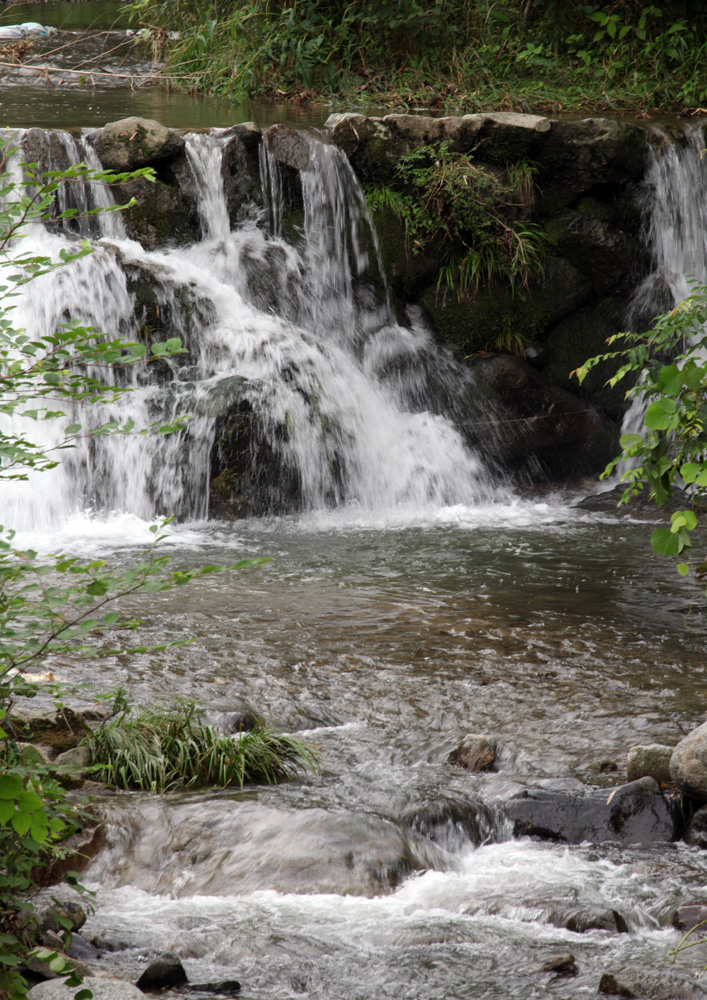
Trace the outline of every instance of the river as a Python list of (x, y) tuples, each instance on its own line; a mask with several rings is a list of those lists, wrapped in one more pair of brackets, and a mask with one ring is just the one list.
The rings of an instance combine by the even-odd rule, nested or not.
[[(129, 563), (150, 540), (149, 523), (175, 503), (182, 513), (163, 543), (177, 567), (267, 555), (271, 561), (256, 568), (202, 578), (184, 590), (131, 599), (125, 608), (145, 620), (136, 640), (145, 645), (190, 641), (162, 652), (49, 664), (88, 703), (122, 683), (138, 705), (196, 697), (216, 723), (250, 707), (319, 747), (321, 771), (276, 787), (159, 797), (129, 793), (107, 796), (108, 845), (84, 874), (96, 906), (82, 932), (102, 950), (97, 967), (134, 979), (157, 953), (176, 951), (193, 982), (240, 979), (246, 1000), (421, 1000), (576, 1000), (594, 995), (605, 971), (655, 1000), (707, 995), (701, 947), (669, 960), (681, 936), (668, 925), (676, 904), (706, 898), (706, 854), (680, 843), (646, 847), (555, 843), (513, 837), (503, 804), (523, 788), (610, 789), (624, 780), (625, 753), (634, 743), (673, 742), (702, 721), (706, 694), (704, 601), (649, 549), (650, 523), (594, 496), (596, 483), (574, 492), (522, 491), (485, 469), (483, 456), (469, 451), (450, 414), (435, 409), (411, 362), (422, 360), (429, 381), (462, 378), (461, 369), (433, 345), (419, 315), (399, 327), (382, 301), (360, 304), (353, 280), (367, 268), (363, 241), (341, 239), (342, 223), (365, 237), (366, 217), (344, 164), (312, 137), (311, 185), (301, 246), (286, 248), (277, 231), (277, 192), (271, 192), (270, 224), (224, 231), (223, 193), (215, 185), (219, 137), (190, 138), (193, 168), (203, 187), (203, 239), (195, 245), (149, 254), (111, 228), (71, 282), (50, 274), (18, 308), (25, 324), (39, 331), (82, 305), (101, 329), (125, 329), (133, 308), (117, 262), (133, 261), (166, 277), (165, 288), (195, 287), (210, 304), (193, 364), (207, 393), (236, 373), (248, 376), (253, 408), (301, 421), (282, 452), (303, 478), (305, 513), (227, 522), (205, 521), (203, 454), (214, 427), (203, 415), (195, 421), (188, 463), (171, 447), (105, 441), (104, 452), (77, 451), (62, 468), (26, 488), (4, 487), (2, 514), (20, 528), (18, 543)], [(92, 92), (65, 114), (67, 127), (138, 112), (189, 128), (271, 115), (180, 98), (149, 92), (146, 102), (114, 89), (91, 110)], [(496, 771), (473, 775), (447, 763), (447, 755), (467, 732), (488, 733), (500, 742)], [(568, 912), (605, 916), (615, 909), (628, 929), (567, 930)], [(662, 190), (701, 163), (696, 146), (676, 155), (653, 184)], [(255, 256), (279, 282), (276, 300), (252, 286), (242, 266)], [(20, 126), (56, 123), (60, 107), (53, 96), (35, 113), (28, 104)], [(579, 972), (569, 979), (540, 969), (558, 951), (574, 954)], [(666, 210), (661, 232), (690, 212), (692, 183), (684, 182), (683, 208)], [(679, 261), (682, 276), (704, 251), (704, 229), (697, 227), (697, 245)], [(63, 238), (35, 231), (28, 239), (55, 250)], [(151, 397), (143, 386), (130, 399), (139, 419)], [(311, 399), (325, 433), (312, 436)], [(407, 359), (393, 379), (383, 360)], [(667, 268), (653, 234), (657, 270)], [(173, 309), (179, 296), (163, 291)]]

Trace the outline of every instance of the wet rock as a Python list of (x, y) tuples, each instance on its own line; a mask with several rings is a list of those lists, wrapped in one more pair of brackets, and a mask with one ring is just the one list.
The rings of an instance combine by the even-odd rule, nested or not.
[(549, 957), (542, 965), (541, 971), (546, 972), (554, 972), (562, 976), (573, 976), (577, 974), (578, 970), (574, 956), (569, 953), (560, 953)]
[(707, 801), (707, 723), (704, 723), (696, 729), (678, 743), (673, 752), (670, 759), (670, 777), (681, 792), (689, 797), (701, 802)]
[(87, 135), (88, 141), (94, 148), (104, 168), (118, 172), (130, 171), (154, 164), (158, 161), (174, 157), (182, 151), (184, 146), (184, 138), (156, 121), (137, 117), (131, 117), (105, 125), (102, 129)]
[(638, 262), (638, 246), (631, 238), (607, 221), (591, 217), (573, 209), (566, 209), (546, 222), (545, 228), (558, 254), (566, 259), (589, 278), (595, 296), (602, 297), (629, 289), (631, 275)]
[(545, 839), (578, 843), (585, 842), (600, 843), (615, 841), (626, 844), (647, 844), (678, 839), (682, 832), (680, 817), (672, 804), (662, 795), (656, 782), (648, 777), (616, 788), (612, 791), (594, 792), (584, 795), (543, 790), (526, 791), (506, 802), (506, 813), (513, 823), (515, 836), (535, 836)]
[(433, 328), (444, 341), (457, 348), (466, 356), (479, 351), (492, 351), (512, 333), (520, 339), (521, 344), (528, 340), (543, 340), (546, 334), (565, 317), (583, 305), (590, 292), (590, 282), (578, 269), (562, 258), (549, 256), (546, 261), (543, 280), (532, 281), (528, 289), (483, 291), (468, 301), (459, 302), (454, 294), (439, 290), (436, 283), (417, 293)]
[(496, 760), (497, 752), (497, 741), (491, 736), (480, 734), (467, 734), (456, 748), (449, 754), (447, 759), (449, 763), (473, 772), (478, 772), (490, 768)]
[[(59, 978), (61, 974), (52, 970), (48, 961), (43, 961), (36, 956), (30, 953), (23, 960), (25, 967), (36, 977), (40, 977), (46, 980), (51, 980)], [(58, 956), (66, 959), (68, 968), (72, 969), (80, 975), (84, 977), (90, 977), (92, 972), (88, 965), (78, 958), (70, 958), (61, 949), (57, 949)]]
[(606, 973), (601, 976), (598, 992), (605, 995), (622, 997), (626, 1000), (633, 1000), (635, 994), (625, 986), (621, 985), (613, 974)]
[(71, 936), (69, 944), (65, 947), (66, 954), (71, 957), (80, 959), (87, 962), (91, 962), (98, 958), (99, 953), (97, 949), (79, 933), (73, 932)]
[[(90, 977), (84, 979), (81, 989), (88, 989), (92, 991), (94, 1000), (144, 1000), (144, 993), (132, 984), (118, 979)], [(35, 985), (28, 993), (29, 1000), (73, 1000), (78, 988), (67, 986), (64, 980), (57, 979)]]
[(610, 119), (591, 118), (581, 121), (553, 121), (549, 133), (534, 157), (540, 168), (537, 183), (541, 198), (541, 209), (550, 210), (571, 204), (581, 196), (589, 193), (598, 185), (618, 185), (625, 184), (642, 175), (645, 168), (649, 147), (646, 132), (639, 126)]
[(463, 850), (470, 842), (477, 847), (484, 843), (498, 838), (498, 813), (483, 801), (474, 797), (464, 798), (438, 793), (429, 802), (417, 804), (406, 811), (401, 818), (403, 823), (416, 833), (420, 834), (426, 839), (452, 853)]
[(639, 745), (630, 748), (627, 755), (626, 768), (629, 781), (633, 781), (648, 776), (654, 778), (661, 786), (670, 783), (670, 759), (673, 751), (673, 747), (657, 744), (650, 744), (643, 746)]
[(329, 131), (331, 141), (344, 151), (361, 181), (380, 182), (390, 181), (395, 175), (397, 164), (401, 156), (412, 148), (410, 142), (400, 134), (395, 132), (383, 120), (352, 113), (330, 115), (325, 125)]
[(169, 987), (179, 987), (188, 983), (188, 978), (179, 958), (171, 953), (167, 953), (152, 962), (139, 978), (136, 985), (143, 991), (155, 991)]
[(80, 770), (90, 767), (92, 760), (91, 752), (87, 746), (79, 746), (60, 753), (54, 760), (54, 765), (58, 767), (64, 767), (69, 769)]
[(268, 150), (278, 163), (297, 171), (305, 170), (308, 165), (310, 157), (310, 146), (302, 132), (283, 124), (275, 124), (266, 130), (262, 137)]
[(85, 924), (87, 918), (85, 910), (78, 902), (69, 900), (39, 909), (35, 913), (35, 918), (40, 929), (46, 932), (58, 933), (62, 931), (76, 932)]
[(37, 874), (37, 884), (44, 887), (54, 885), (61, 881), (68, 871), (83, 871), (106, 843), (105, 824), (99, 823), (92, 826), (88, 826), (72, 835), (62, 842), (62, 853), (53, 858), (46, 867), (42, 868)]
[(180, 187), (176, 180), (174, 172), (170, 170), (167, 181), (159, 177), (152, 183), (141, 177), (128, 183), (114, 186), (113, 193), (117, 204), (128, 204), (134, 197), (136, 204), (122, 211), (121, 216), (129, 237), (136, 240), (147, 250), (194, 242), (200, 238), (200, 224), (196, 203), (195, 188), (190, 174), (185, 176), (184, 184)]
[(541, 116), (508, 112), (495, 112), (483, 116), (474, 153), (475, 158), (490, 163), (503, 166), (528, 158), (533, 158), (544, 142), (551, 129), (551, 120)]
[(190, 994), (198, 993), (236, 995), (241, 989), (241, 983), (235, 980), (228, 980), (219, 982), (200, 984), (189, 984), (186, 992)]
[(707, 922), (707, 903), (690, 903), (679, 906), (671, 915), (670, 922), (671, 926), (681, 932), (686, 933), (698, 925)]
[(622, 915), (617, 911), (612, 909), (590, 908), (580, 908), (556, 913), (551, 916), (551, 921), (554, 926), (562, 927), (574, 933), (582, 934), (594, 930), (603, 930), (615, 933), (628, 933), (628, 926)]
[(9, 721), (20, 740), (47, 745), (56, 750), (63, 751), (77, 746), (83, 737), (88, 734), (89, 729), (84, 719), (69, 708), (44, 707), (31, 705), (16, 705), (13, 709)]
[(60, 952), (64, 951), (64, 939), (57, 933), (49, 929), (43, 936), (41, 940), (43, 947), (48, 948), (54, 951)]
[(261, 203), (261, 193), (259, 155), (259, 149), (262, 136), (256, 125), (253, 132), (246, 126), (236, 126), (234, 130), (229, 130), (230, 137), (226, 142), (223, 149), (221, 169), (227, 206), (232, 228), (241, 223), (253, 215), (254, 207)]
[(540, 464), (543, 471), (549, 478), (572, 478), (602, 470), (616, 453), (618, 432), (616, 426), (588, 403), (545, 381), (539, 373), (521, 358), (508, 354), (478, 354), (469, 360), (469, 366), (478, 379), (496, 395), (494, 438), (488, 440), (488, 453), (505, 467), (524, 467), (531, 460)]
[(693, 814), (688, 827), (686, 838), (687, 843), (707, 850), (707, 806), (703, 806)]

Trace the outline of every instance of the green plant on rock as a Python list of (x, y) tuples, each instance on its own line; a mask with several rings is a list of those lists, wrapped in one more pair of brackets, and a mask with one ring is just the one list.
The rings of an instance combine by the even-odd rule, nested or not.
[(489, 285), (504, 283), (514, 287), (528, 284), (531, 277), (541, 275), (549, 242), (541, 227), (525, 218), (532, 203), (534, 167), (528, 163), (517, 164), (503, 173), (475, 164), (471, 154), (455, 153), (447, 141), (434, 146), (424, 146), (400, 157), (393, 186), (371, 185), (366, 190), (372, 210), (390, 209), (404, 222), (408, 252), (412, 255), (435, 253), (440, 259), (438, 290), (451, 290), (461, 301)]
[(655, 319), (647, 333), (619, 333), (609, 338), (608, 345), (621, 344), (621, 348), (590, 359), (575, 372), (581, 383), (594, 366), (607, 360), (623, 362), (608, 384), (612, 386), (629, 376), (637, 377), (637, 384), (627, 392), (627, 397), (638, 400), (643, 409), (643, 430), (639, 433), (624, 433), (619, 441), (623, 452), (609, 464), (603, 475), (608, 476), (618, 468), (624, 488), (621, 504), (645, 491), (659, 508), (678, 494), (685, 506), (672, 512), (670, 528), (656, 528), (650, 536), (654, 553), (678, 559), (677, 571), (686, 577), (692, 568), (696, 577), (703, 580), (707, 577), (707, 563), (704, 550), (693, 558), (695, 540), (704, 546), (702, 538), (707, 500), (707, 286), (696, 284), (691, 295), (673, 309)]
[(316, 769), (316, 755), (306, 744), (287, 734), (276, 733), (259, 720), (254, 727), (232, 736), (223, 736), (216, 728), (205, 723), (202, 714), (193, 701), (184, 701), (171, 710), (144, 709), (134, 715), (128, 705), (118, 715), (103, 724), (83, 742), (90, 748), (97, 777), (107, 784), (124, 789), (139, 789), (156, 792), (185, 788), (242, 786), (246, 782), (278, 783), (307, 768)]

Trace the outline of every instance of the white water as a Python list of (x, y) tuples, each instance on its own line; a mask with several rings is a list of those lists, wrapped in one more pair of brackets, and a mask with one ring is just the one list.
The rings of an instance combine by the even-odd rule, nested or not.
[[(390, 510), (402, 505), (428, 510), (491, 499), (495, 494), (480, 459), (470, 451), (449, 415), (439, 412), (425, 384), (469, 385), (468, 373), (437, 348), (419, 319), (404, 328), (393, 321), (378, 261), (375, 238), (362, 193), (345, 157), (336, 148), (310, 138), (310, 165), (301, 173), (304, 209), (301, 243), (297, 249), (263, 231), (257, 210), (251, 222), (231, 233), (221, 177), (221, 143), (215, 136), (190, 136), (187, 155), (197, 181), (203, 240), (189, 247), (151, 253), (125, 238), (113, 214), (107, 215), (96, 251), (85, 260), (33, 281), (14, 312), (14, 322), (34, 336), (48, 336), (58, 323), (73, 315), (110, 336), (138, 337), (140, 320), (125, 276), (126, 270), (148, 278), (161, 308), (171, 315), (170, 333), (181, 336), (197, 366), (184, 376), (175, 362), (169, 391), (148, 384), (101, 414), (100, 419), (134, 420), (138, 426), (190, 411), (189, 431), (171, 437), (86, 440), (38, 489), (34, 483), (4, 489), (2, 519), (22, 529), (53, 531), (82, 511), (128, 513), (144, 519), (173, 512), (191, 519), (204, 517), (208, 511), (209, 471), (215, 416), (238, 401), (231, 388), (234, 375), (248, 380), (239, 392), (252, 406), (273, 452), (298, 480), (305, 511), (352, 504), (363, 510)], [(36, 225), (18, 249), (56, 257), (67, 239)], [(265, 156), (264, 182), (278, 198), (275, 163)], [(84, 207), (107, 203), (111, 195), (99, 184)], [(68, 136), (63, 145), (74, 160), (81, 154)], [(378, 284), (378, 294), (363, 277), (367, 271)], [(276, 220), (283, 208), (271, 203), (270, 216)], [(47, 424), (44, 443), (57, 431)]]

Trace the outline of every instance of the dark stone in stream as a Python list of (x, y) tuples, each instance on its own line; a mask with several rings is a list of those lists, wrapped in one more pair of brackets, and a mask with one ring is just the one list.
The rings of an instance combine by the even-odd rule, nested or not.
[(98, 950), (91, 944), (79, 933), (72, 933), (70, 942), (66, 948), (66, 954), (73, 958), (78, 958), (87, 961), (94, 961), (98, 956)]
[(620, 984), (614, 975), (605, 972), (599, 982), (598, 993), (611, 996), (617, 996), (631, 1000), (636, 996), (626, 987)]
[(478, 772), (491, 769), (497, 757), (497, 741), (491, 736), (475, 733), (470, 733), (465, 736), (460, 743), (449, 755), (447, 759), (449, 763), (472, 772)]
[(675, 910), (670, 919), (670, 923), (672, 927), (681, 932), (685, 933), (691, 930), (699, 924), (707, 921), (707, 903), (690, 903), (680, 906)]
[(551, 956), (542, 964), (541, 971), (546, 972), (554, 972), (561, 976), (573, 976), (577, 974), (578, 970), (574, 956), (569, 953), (563, 953)]
[(235, 994), (241, 991), (241, 983), (235, 980), (227, 980), (219, 982), (200, 984), (190, 984), (181, 991), (189, 994), (196, 993), (221, 994)]
[(579, 934), (594, 930), (603, 930), (615, 933), (628, 933), (628, 926), (622, 915), (617, 910), (609, 909), (580, 908), (567, 911), (561, 911), (552, 914), (550, 920), (554, 926), (562, 927), (574, 933)]
[(575, 844), (584, 842), (601, 843), (612, 841), (628, 844), (648, 844), (679, 839), (683, 831), (681, 818), (673, 803), (662, 795), (656, 782), (648, 777), (613, 789), (582, 794), (560, 792), (540, 789), (523, 792), (506, 802), (506, 813), (513, 823), (515, 836), (531, 836)]
[(188, 977), (178, 957), (171, 953), (167, 953), (153, 961), (139, 978), (136, 984), (142, 991), (155, 991), (167, 987), (179, 987), (188, 983)]
[(703, 806), (694, 813), (690, 821), (687, 833), (685, 838), (688, 844), (702, 848), (707, 850), (707, 806)]

